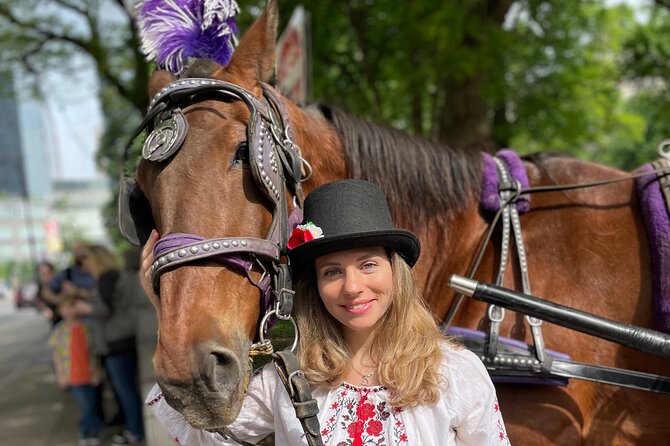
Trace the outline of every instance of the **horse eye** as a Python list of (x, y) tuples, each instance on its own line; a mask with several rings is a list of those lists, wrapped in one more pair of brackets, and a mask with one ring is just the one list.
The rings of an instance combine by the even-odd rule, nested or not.
[(249, 160), (248, 143), (245, 141), (239, 144), (235, 152), (232, 163), (234, 164), (243, 164), (248, 163)]

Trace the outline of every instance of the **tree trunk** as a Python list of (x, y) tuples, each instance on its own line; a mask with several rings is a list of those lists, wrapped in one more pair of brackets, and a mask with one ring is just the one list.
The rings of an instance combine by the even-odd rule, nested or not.
[(455, 147), (470, 147), (491, 152), (497, 148), (493, 137), (491, 120), (488, 114), (488, 105), (481, 92), (481, 75), (477, 74), (461, 80), (447, 79), (442, 86), (444, 101), (439, 112), (436, 136), (439, 141)]

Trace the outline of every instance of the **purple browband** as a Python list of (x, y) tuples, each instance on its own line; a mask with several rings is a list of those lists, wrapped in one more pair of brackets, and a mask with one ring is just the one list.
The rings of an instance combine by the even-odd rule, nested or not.
[[(481, 205), (482, 209), (489, 212), (497, 212), (500, 206), (499, 185), (499, 180), (496, 167), (491, 155), (483, 152), (483, 173), (482, 182)], [(497, 152), (495, 156), (500, 158), (506, 163), (512, 178), (520, 182), (522, 189), (529, 188), (529, 180), (523, 162), (515, 151), (508, 149), (504, 149)], [(521, 195), (516, 203), (517, 209), (521, 214), (530, 211), (530, 195)]]

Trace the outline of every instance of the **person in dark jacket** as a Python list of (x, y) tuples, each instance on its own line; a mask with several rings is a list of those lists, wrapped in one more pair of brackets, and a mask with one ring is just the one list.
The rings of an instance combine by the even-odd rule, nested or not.
[(112, 252), (104, 246), (92, 244), (85, 247), (82, 268), (97, 279), (97, 292), (91, 299), (89, 304), (80, 304), (80, 310), (90, 315), (93, 320), (93, 347), (95, 352), (102, 357), (104, 367), (115, 391), (125, 419), (125, 429), (122, 435), (114, 436), (112, 444), (116, 445), (127, 444), (136, 444), (143, 441), (144, 433), (142, 418), (142, 404), (137, 383), (138, 371), (135, 335), (135, 320), (133, 308), (135, 304), (135, 295), (132, 289), (133, 281), (138, 282), (129, 272), (121, 270), (119, 262)]

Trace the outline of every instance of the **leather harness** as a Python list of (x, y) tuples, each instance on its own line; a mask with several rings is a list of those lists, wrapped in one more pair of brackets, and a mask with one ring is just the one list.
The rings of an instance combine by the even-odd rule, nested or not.
[[(180, 149), (188, 130), (188, 124), (180, 108), (208, 99), (241, 101), (249, 108), (250, 118), (247, 124), (247, 138), (250, 168), (257, 186), (272, 204), (273, 210), (272, 224), (266, 237), (220, 237), (207, 239), (195, 234), (167, 234), (158, 241), (154, 250), (155, 260), (151, 268), (152, 282), (158, 295), (160, 276), (165, 272), (203, 258), (219, 262), (246, 275), (250, 282), (260, 290), (263, 316), (259, 325), (259, 342), (252, 345), (252, 351), (272, 352), (272, 344), (264, 337), (270, 316), (292, 321), (296, 336), (292, 348), (272, 354), (277, 371), (292, 401), (297, 416), (305, 432), (305, 438), (310, 446), (322, 446), (319, 426), (317, 401), (312, 398), (309, 384), (300, 370), (293, 353), (297, 345), (297, 328), (291, 316), (294, 293), (289, 265), (282, 262), (290, 232), (302, 219), (301, 209), (303, 194), (301, 186), (303, 166), (309, 167), (301, 156), (299, 147), (295, 145), (284, 107), (271, 86), (262, 83), (263, 99), (259, 99), (250, 92), (234, 84), (220, 80), (201, 78), (189, 78), (174, 82), (161, 89), (152, 100), (147, 114), (131, 141), (146, 129), (149, 134), (143, 145), (142, 156), (146, 161), (159, 163), (170, 158)], [(120, 230), (128, 240), (140, 245), (145, 242), (153, 223), (151, 215), (147, 215), (148, 203), (133, 178), (122, 178), (119, 200)], [(250, 444), (239, 440), (226, 427), (217, 432), (242, 444)], [(249, 272), (255, 266), (260, 266), (263, 271), (261, 279), (254, 280)], [(289, 216), (287, 191), (292, 194), (294, 207)], [(129, 148), (129, 144), (124, 155), (124, 164)]]

